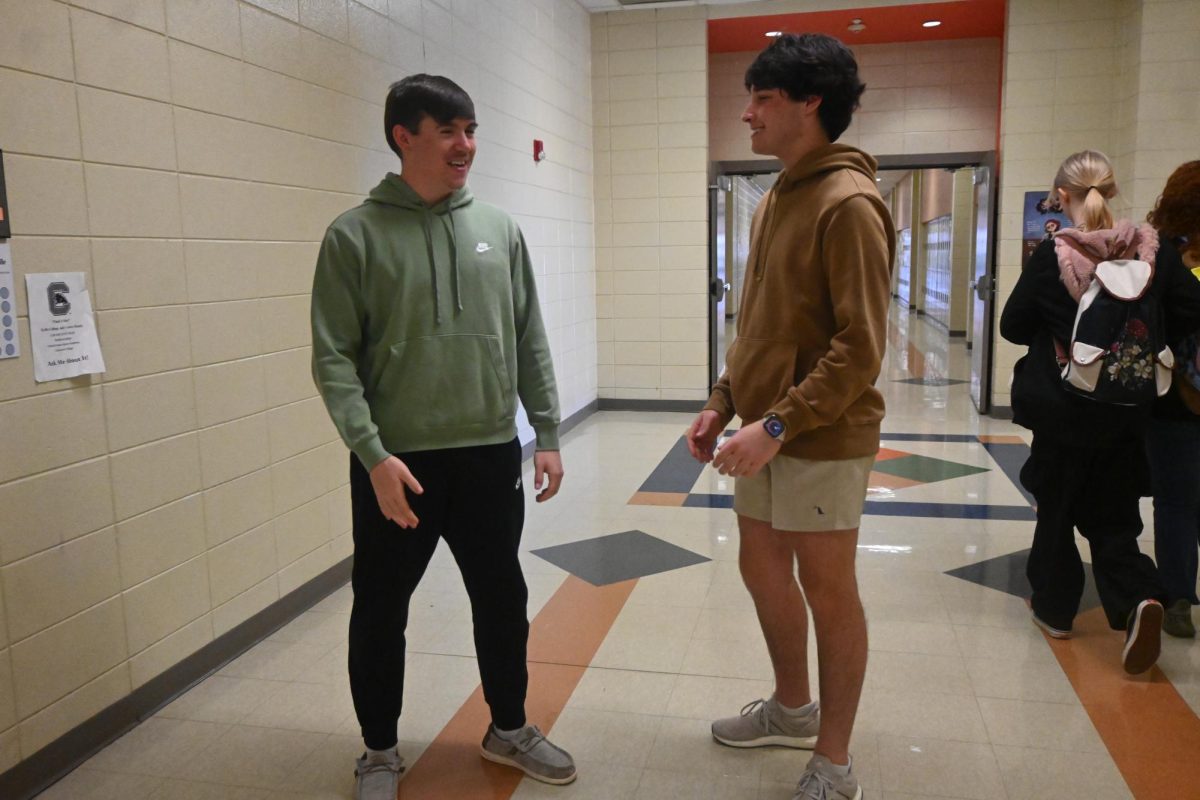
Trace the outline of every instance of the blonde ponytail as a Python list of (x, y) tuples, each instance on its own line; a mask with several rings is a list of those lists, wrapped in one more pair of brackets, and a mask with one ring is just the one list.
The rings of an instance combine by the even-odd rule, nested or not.
[(1063, 189), (1069, 195), (1073, 203), (1081, 203), (1084, 231), (1113, 228), (1114, 219), (1108, 200), (1116, 196), (1117, 188), (1111, 162), (1102, 152), (1091, 150), (1086, 150), (1070, 155), (1060, 166), (1053, 183), (1053, 190)]

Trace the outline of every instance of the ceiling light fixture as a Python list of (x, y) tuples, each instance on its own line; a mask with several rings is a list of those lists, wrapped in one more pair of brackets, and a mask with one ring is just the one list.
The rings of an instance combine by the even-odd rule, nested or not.
[(861, 18), (853, 18), (847, 28), (850, 31), (854, 33), (858, 33), (865, 30), (866, 26)]
[(942, 24), (940, 20), (928, 20), (922, 23), (922, 27), (927, 28), (932, 28), (940, 26)]
[(775, 38), (783, 35), (783, 31), (770, 31), (765, 33), (765, 36), (771, 38)]

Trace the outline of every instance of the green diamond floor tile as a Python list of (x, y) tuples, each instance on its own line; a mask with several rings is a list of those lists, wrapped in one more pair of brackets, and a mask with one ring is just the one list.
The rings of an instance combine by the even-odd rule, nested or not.
[(989, 469), (920, 455), (911, 455), (906, 457), (890, 459), (876, 463), (873, 468), (876, 471), (925, 483), (929, 483), (967, 476), (989, 471)]

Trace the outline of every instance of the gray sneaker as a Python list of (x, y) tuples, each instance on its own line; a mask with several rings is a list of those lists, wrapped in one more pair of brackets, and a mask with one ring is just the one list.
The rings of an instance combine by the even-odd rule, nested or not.
[(1180, 599), (1173, 602), (1166, 608), (1163, 630), (1171, 636), (1179, 638), (1195, 638), (1196, 631), (1191, 614), (1191, 602), (1186, 599)]
[(493, 762), (517, 768), (536, 780), (550, 784), (561, 785), (572, 783), (578, 777), (573, 759), (567, 752), (551, 743), (535, 725), (522, 728), (515, 741), (509, 741), (496, 735), (494, 726), (490, 725), (481, 745), (481, 757)]
[(799, 749), (812, 749), (818, 736), (820, 717), (819, 708), (809, 715), (798, 719), (793, 719), (781, 711), (773, 696), (768, 699), (759, 699), (744, 706), (739, 715), (716, 720), (711, 727), (713, 737), (718, 742), (732, 747), (749, 748), (775, 745)]
[(366, 753), (357, 760), (355, 772), (356, 780), (354, 800), (396, 800), (400, 779), (404, 771), (403, 760), (396, 749), (381, 754), (373, 755)]
[(852, 771), (846, 776), (837, 775), (832, 764), (825, 756), (814, 754), (798, 783), (792, 800), (863, 800), (863, 791)]

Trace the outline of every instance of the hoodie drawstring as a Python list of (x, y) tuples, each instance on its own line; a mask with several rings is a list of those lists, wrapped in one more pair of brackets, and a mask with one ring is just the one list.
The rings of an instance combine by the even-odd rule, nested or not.
[(450, 243), (452, 254), (452, 277), (453, 289), (457, 310), (462, 312), (463, 308), (459, 283), (460, 275), (459, 259), (457, 245), (457, 236), (455, 224), (453, 206), (448, 207)]
[(443, 321), (441, 302), (441, 289), (438, 271), (434, 230), (434, 218), (439, 218), (449, 240), (451, 261), (450, 266), (454, 308), (458, 313), (464, 310), (460, 281), (461, 268), (457, 242), (457, 224), (454, 211), (471, 203), (473, 198), (465, 186), (434, 206), (429, 205), (398, 175), (390, 173), (371, 193), (367, 201), (393, 206), (406, 212), (420, 214), (422, 231), (424, 237), (433, 293), (435, 325), (440, 325)]
[(425, 207), (423, 217), (423, 231), (427, 248), (427, 255), (430, 265), (435, 307), (435, 324), (441, 324), (440, 294), (430, 220), (432, 215), (430, 209)]
[[(432, 218), (436, 215), (427, 206), (424, 210), (423, 227), (427, 250), (427, 256), (430, 264), (435, 308), (435, 324), (441, 324), (442, 320), (440, 302), (440, 292), (432, 233)], [(451, 250), (452, 288), (456, 310), (462, 311), (463, 307), (460, 286), (460, 270), (456, 231), (453, 209), (449, 208), (447, 212), (449, 223), (445, 223)]]
[(779, 188), (778, 183), (768, 192), (759, 238), (757, 237), (756, 246), (750, 256), (754, 266), (752, 274), (757, 281), (761, 281), (765, 266), (765, 258), (762, 254), (769, 251), (770, 243), (777, 226), (776, 206)]

